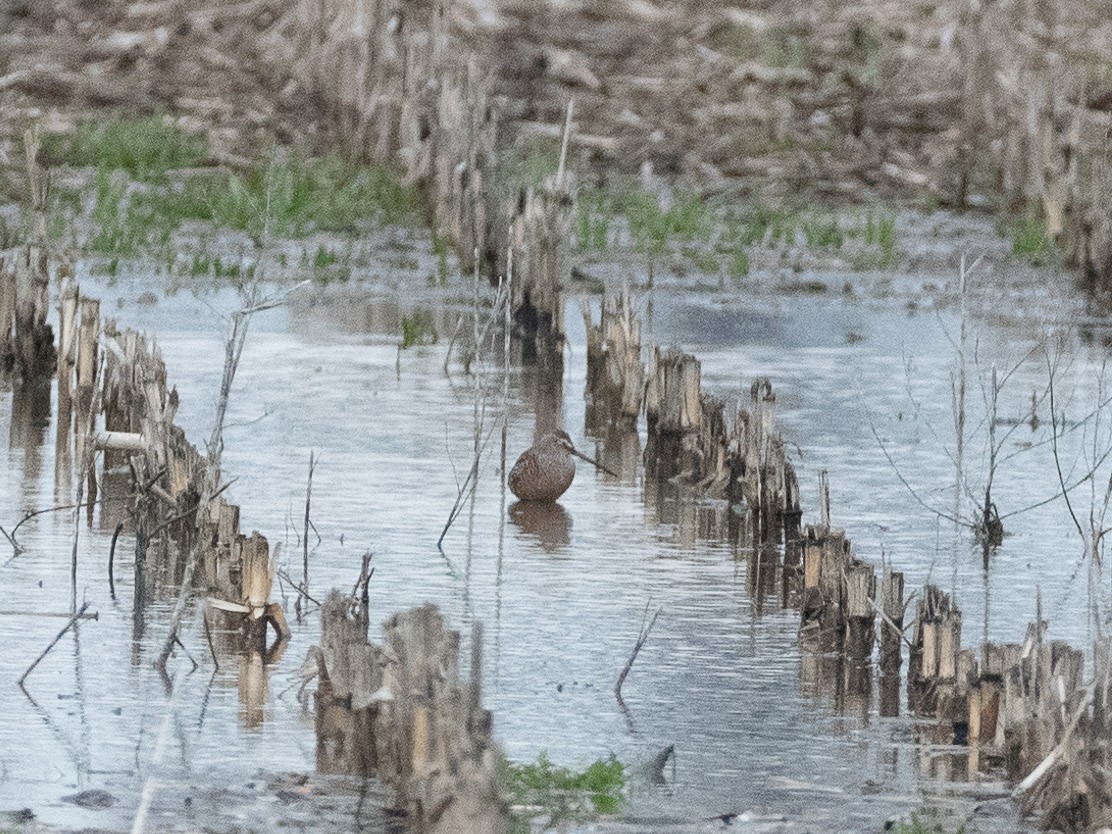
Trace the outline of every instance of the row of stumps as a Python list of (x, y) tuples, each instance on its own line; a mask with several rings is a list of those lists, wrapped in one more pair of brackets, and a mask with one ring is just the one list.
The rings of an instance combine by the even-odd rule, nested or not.
[(767, 378), (751, 385), (748, 405), (729, 415), (722, 401), (702, 391), (699, 360), (679, 350), (652, 348), (647, 369), (641, 363), (640, 328), (627, 290), (606, 293), (598, 325), (584, 307), (587, 330), (587, 432), (599, 437), (614, 429), (634, 431), (641, 413), (645, 413), (649, 439), (644, 453), (646, 497), (651, 484), (665, 482), (687, 489), (690, 498), (723, 498), (749, 515), (752, 548), (759, 561), (782, 546), (783, 603), (800, 607), (800, 641), (808, 669), (818, 660), (836, 659), (839, 692), (869, 690), (875, 651), (880, 674), (882, 715), (897, 715), (904, 644), (908, 647), (907, 708), (923, 722), (923, 743), (967, 746), (970, 772), (987, 765), (1002, 766), (1016, 783), (1015, 794), (1029, 810), (1042, 810), (1046, 826), (1081, 832), (1112, 820), (1112, 638), (1100, 638), (1094, 647), (1095, 669), (1086, 683), (1083, 653), (1062, 641), (1045, 641), (1046, 623), (1031, 624), (1023, 643), (985, 643), (978, 652), (961, 646), (962, 613), (953, 598), (930, 584), (919, 595), (912, 622), (907, 624), (904, 574), (887, 567), (881, 572), (857, 556), (845, 531), (832, 526), (827, 473), (820, 475), (820, 522), (802, 528), (798, 481), (774, 421), (775, 396)]
[(641, 361), (641, 331), (633, 310), (628, 289), (604, 296), (599, 324), (594, 324), (589, 309), (583, 308), (587, 334), (587, 433), (600, 437), (612, 430), (633, 431), (643, 413), (648, 431), (643, 458), (647, 490), (666, 483), (695, 495), (726, 499), (732, 507), (746, 507), (755, 548), (775, 547), (784, 541), (787, 549), (786, 568), (797, 572), (801, 553), (801, 513), (797, 477), (775, 422), (775, 394), (767, 378), (752, 381), (747, 404), (730, 411), (725, 401), (702, 390), (701, 363), (693, 356), (676, 349), (651, 348), (647, 369)]
[[(156, 586), (186, 585), (207, 594), (206, 614), (223, 618), (221, 633), (240, 631), (250, 658), (258, 657), (272, 626), (282, 646), (290, 635), (281, 606), (270, 601), (275, 567), (269, 543), (260, 533), (242, 534), (239, 507), (223, 499), (218, 460), (198, 452), (175, 422), (179, 401), (157, 346), (141, 334), (102, 320), (99, 300), (83, 296), (65, 264), (56, 268), (59, 344), (47, 322), (52, 283), (45, 220), (50, 178), (38, 163), (39, 137), (32, 131), (25, 142), (33, 221), (30, 241), (11, 263), (0, 261), (0, 370), (27, 386), (48, 386), (53, 374), (58, 378), (58, 459), (65, 493), (76, 490), (76, 505), (89, 511), (106, 497), (100, 488), (119, 471), (126, 472), (131, 520), (115, 529), (108, 580), (113, 594), (115, 542), (124, 526), (133, 525), (135, 544), (135, 606), (139, 613)], [(457, 672), (458, 634), (446, 631), (434, 608), (397, 615), (387, 623), (383, 648), (368, 644), (365, 596), (359, 613), (333, 596), (324, 608), (319, 715), (323, 749), (328, 746), (328, 724), (342, 707), (360, 729), (348, 738), (354, 772), (372, 773), (398, 790), (398, 802), (418, 830), (450, 832), (503, 832), (509, 817), (498, 788), (490, 714), (481, 708), (481, 638), (473, 638), (472, 681), (460, 683)], [(462, 251), (513, 253), (491, 273), (506, 272), (515, 258), (520, 272), (510, 288), (514, 325), (524, 359), (560, 369), (563, 349), (563, 286), (573, 201), (564, 177), (541, 188), (490, 197), (482, 182), (483, 148), (494, 132), (482, 77), (473, 64), (457, 65), (451, 84), (439, 86), (438, 101), (430, 110), (425, 94), (431, 86), (413, 83), (412, 69), (424, 61), (420, 48), (409, 51), (398, 79), (408, 93), (420, 90), (421, 105), (398, 117), (402, 127), (428, 122), (425, 168), (437, 227)], [(445, 31), (434, 28), (431, 35), (445, 61), (428, 60), (429, 77), (442, 80), (442, 68), (458, 51), (445, 46)], [(72, 601), (76, 620), (79, 552), (75, 514)], [(387, 40), (403, 32), (409, 47), (412, 28), (389, 22), (379, 30)], [(471, 120), (473, 134), (452, 127)], [(350, 638), (351, 645), (340, 645), (337, 627)], [(256, 686), (260, 676), (252, 675), (241, 686)], [(98, 478), (97, 454), (104, 455)]]
[(492, 738), (492, 713), (482, 708), (482, 631), (476, 627), (471, 638), (470, 680), (461, 680), (459, 669), (460, 633), (446, 629), (436, 606), (428, 605), (392, 616), (383, 624), (383, 644), (370, 643), (367, 635), (369, 619), (365, 572), (354, 594), (332, 591), (322, 607), (321, 643), (313, 651), (317, 663), (318, 685), (316, 693), (317, 768), (324, 773), (375, 775), (394, 792), (394, 806), (406, 816), (413, 830), (443, 834), (500, 834), (508, 830), (509, 811), (500, 791), (497, 774), (500, 755)]
[[(445, 629), (438, 611), (430, 606), (393, 616), (384, 626), (384, 646), (367, 643), (367, 586), (370, 576), (368, 559), (354, 595), (332, 593), (322, 608), (322, 645), (314, 651), (320, 676), (317, 697), (318, 763), (320, 771), (374, 775), (395, 790), (396, 804), (418, 831), (499, 833), (506, 830), (509, 815), (497, 783), (498, 752), (491, 738), (492, 715), (481, 707), (481, 630), (472, 635), (471, 681), (461, 682), (458, 673), (459, 634)], [(269, 601), (275, 568), (267, 539), (255, 531), (249, 537), (240, 532), (240, 508), (218, 495), (198, 513), (198, 497), (207, 462), (174, 423), (178, 402), (177, 390), (167, 389), (166, 369), (156, 345), (134, 330), (119, 331), (111, 320), (100, 324), (98, 303), (67, 283), (62, 305), (79, 317), (63, 314), (63, 331), (79, 333), (70, 365), (77, 370), (76, 422), (93, 427), (98, 407), (104, 414), (105, 430), (89, 434), (84, 460), (92, 460), (92, 449), (104, 450), (106, 470), (114, 458), (131, 470), (135, 520), (137, 605), (155, 576), (165, 582), (180, 582), (184, 560), (191, 547), (200, 547), (201, 563), (196, 585), (208, 592), (207, 615), (222, 617), (220, 632), (240, 631), (247, 649), (264, 649), (271, 627), (279, 637), (266, 656), (273, 656), (291, 635), (281, 605)], [(81, 367), (103, 368), (99, 379), (82, 377)], [(59, 398), (59, 408), (71, 409), (70, 398)], [(93, 466), (84, 475), (95, 485)], [(95, 395), (85, 388), (99, 381)]]
[[(952, 597), (929, 583), (919, 595), (911, 628), (907, 682), (909, 712), (926, 721), (921, 726), (924, 744), (967, 746), (970, 774), (986, 766), (1003, 766), (1016, 785), (1015, 795), (1027, 809), (1044, 811), (1043, 824), (1068, 831), (1086, 831), (1112, 814), (1112, 739), (1108, 735), (1112, 705), (1112, 639), (1100, 638), (1094, 647), (1095, 671), (1088, 683), (1084, 677), (1084, 653), (1063, 641), (1045, 641), (1046, 622), (1030, 624), (1023, 643), (984, 643), (978, 652), (961, 646), (962, 612)], [(806, 527), (800, 636), (805, 652), (844, 655), (848, 670), (870, 666), (874, 644), (878, 644), (881, 684), (898, 680), (904, 637), (904, 577), (899, 572), (885, 571), (878, 590), (874, 566), (856, 558), (844, 531), (821, 524)]]
[(1044, 620), (1029, 625), (1023, 643), (984, 643), (978, 652), (961, 646), (961, 613), (954, 601), (936, 587), (927, 585), (919, 602), (914, 625), (909, 670), (909, 705), (917, 715), (934, 717), (929, 736), (933, 743), (967, 745), (971, 773), (985, 764), (1002, 765), (1017, 784), (1014, 794), (1030, 810), (1041, 810), (1045, 827), (1078, 832), (1106, 824), (1112, 814), (1112, 680), (1112, 638), (1100, 638), (1095, 642), (1093, 678), (1084, 679), (1085, 653), (1060, 640), (1046, 641)]
[(248, 537), (239, 531), (240, 508), (219, 495), (204, 508), (199, 502), (208, 462), (174, 422), (179, 402), (176, 389), (168, 389), (166, 368), (156, 344), (134, 330), (120, 331), (113, 320), (100, 321), (100, 300), (82, 295), (77, 284), (63, 274), (59, 300), (57, 443), (60, 466), (69, 468), (71, 435), (78, 485), (90, 519), (100, 493), (95, 454), (103, 453), (102, 477), (108, 479), (118, 472), (128, 474), (132, 531), (135, 538), (135, 589), (137, 606), (143, 606), (156, 587), (181, 583), (191, 548), (200, 547), (202, 570), (195, 574), (196, 587), (208, 592), (208, 607), (222, 613), (220, 627), (242, 629), (250, 645), (265, 644), (268, 624), (282, 640), (290, 635), (281, 606), (269, 601), (274, 577), (268, 540), (257, 532)]
[[(95, 504), (121, 500), (128, 511), (101, 515), (121, 519), (113, 536), (108, 570), (110, 591), (115, 596), (113, 559), (119, 534), (127, 527), (134, 533), (136, 622), (155, 588), (182, 585), (205, 599), (205, 625), (215, 662), (217, 655), (208, 620), (217, 616), (216, 635), (242, 655), (240, 693), (250, 714), (260, 702), (266, 683), (260, 665), (281, 653), (291, 635), (281, 605), (270, 601), (276, 568), (268, 539), (256, 531), (249, 536), (240, 531), (240, 508), (224, 499), (218, 456), (201, 454), (175, 422), (179, 401), (156, 343), (137, 331), (119, 329), (113, 320), (102, 320), (100, 301), (83, 295), (67, 266), (56, 267), (59, 343), (55, 352), (52, 329), (46, 323), (51, 277), (45, 245), (28, 246), (14, 271), (0, 264), (0, 358), (19, 384), (49, 388), (50, 377), (57, 374), (57, 485), (63, 497), (75, 494), (71, 624), (84, 615), (87, 605), (76, 608), (79, 569), (78, 510), (85, 508), (91, 525)], [(397, 803), (417, 831), (499, 833), (508, 830), (508, 811), (497, 782), (499, 754), (491, 739), (492, 715), (481, 707), (482, 630), (472, 636), (471, 681), (461, 681), (458, 674), (459, 634), (445, 629), (437, 611), (430, 606), (394, 616), (385, 624), (382, 648), (367, 643), (368, 556), (356, 595), (333, 594), (322, 608), (322, 644), (317, 653), (319, 667), (318, 718), (321, 770), (375, 775), (397, 791)], [(47, 180), (35, 161), (36, 148), (28, 151), (32, 175)], [(274, 647), (265, 647), (271, 629), (278, 634)]]
[[(185, 559), (192, 548), (200, 548), (200, 568), (194, 575), (198, 589), (208, 592), (206, 617), (220, 616), (219, 634), (239, 633), (249, 673), (241, 675), (241, 687), (266, 687), (255, 658), (279, 654), (290, 634), (281, 605), (270, 601), (274, 574), (273, 554), (264, 535), (240, 533), (240, 508), (218, 494), (203, 508), (198, 501), (208, 463), (174, 422), (178, 406), (177, 390), (168, 388), (166, 368), (156, 344), (141, 334), (101, 320), (99, 301), (82, 296), (77, 285), (65, 278), (59, 304), (63, 342), (59, 354), (58, 442), (86, 464), (78, 471), (77, 488), (97, 494), (96, 452), (104, 452), (104, 478), (117, 467), (128, 470), (136, 547), (135, 582), (137, 610), (155, 585), (181, 583)], [(321, 645), (310, 650), (317, 663), (319, 682), (317, 694), (318, 767), (322, 772), (373, 775), (395, 791), (395, 805), (415, 830), (450, 833), (502, 834), (510, 817), (496, 777), (500, 755), (492, 739), (492, 715), (481, 707), (482, 628), (472, 634), (471, 673), (468, 682), (459, 678), (459, 633), (446, 630), (437, 609), (430, 605), (392, 616), (385, 624), (383, 646), (368, 643), (367, 588), (370, 576), (368, 555), (354, 593), (333, 592), (321, 608)], [(271, 627), (279, 635), (274, 647), (265, 647)], [(103, 413), (104, 430), (95, 430)], [(248, 693), (245, 704), (258, 701)]]

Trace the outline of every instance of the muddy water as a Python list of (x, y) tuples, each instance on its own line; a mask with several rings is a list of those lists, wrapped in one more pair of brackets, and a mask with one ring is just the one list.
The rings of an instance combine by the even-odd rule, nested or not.
[[(445, 343), (398, 352), (398, 303), (346, 290), (310, 293), (254, 319), (231, 400), (224, 463), (245, 527), (283, 545), (281, 562), (299, 575), (305, 484), (310, 451), (317, 455), (309, 542), (312, 593), (353, 583), (363, 552), (373, 551), (372, 623), (399, 609), (432, 600), (465, 635), (475, 620), (486, 625), (485, 692), (507, 755), (529, 761), (545, 750), (558, 763), (581, 766), (611, 753), (636, 764), (672, 743), (678, 754), (665, 786), (638, 786), (631, 813), (657, 820), (690, 820), (747, 809), (830, 831), (868, 831), (929, 795), (951, 791), (935, 777), (962, 772), (944, 751), (916, 747), (914, 728), (905, 718), (879, 716), (877, 684), (842, 685), (841, 669), (799, 655), (796, 612), (780, 610), (773, 574), (725, 536), (724, 507), (646, 499), (639, 476), (616, 479), (583, 469), (557, 509), (540, 515), (514, 505), (500, 485), (500, 434), (492, 434), (476, 493), (437, 550), (436, 544), (472, 454), (475, 396), (468, 377), (442, 373)], [(65, 611), (69, 603), (70, 512), (48, 514), (19, 528), (25, 552), (0, 568), (0, 811), (28, 807), (47, 824), (129, 830), (145, 784), (152, 800), (146, 830), (258, 827), (288, 815), (271, 775), (315, 769), (313, 722), (297, 699), (301, 661), (316, 637), (316, 618), (295, 625), (291, 646), (249, 685), (238, 658), (225, 655), (214, 673), (199, 627), (185, 641), (203, 667), (177, 659), (173, 695), (151, 667), (167, 617), (165, 602), (132, 617), (131, 539), (121, 538), (114, 600), (104, 570), (117, 511), (106, 502), (81, 534), (78, 594), (100, 615), (66, 637), (28, 680), (28, 698), (13, 683), (65, 619), (30, 615)], [(1004, 521), (1010, 534), (984, 569), (981, 547), (922, 504), (954, 514), (954, 436), (950, 395), (958, 317), (840, 299), (761, 298), (670, 292), (653, 297), (645, 332), (660, 343), (682, 345), (702, 358), (704, 387), (731, 397), (757, 373), (774, 378), (784, 433), (801, 445), (805, 508), (814, 507), (818, 470), (831, 470), (835, 518), (867, 558), (889, 557), (915, 587), (929, 577), (957, 595), (965, 613), (965, 640), (1015, 639), (1034, 613), (1037, 587), (1054, 637), (1088, 641), (1087, 576), (1068, 512), (1060, 500)], [(99, 288), (110, 315), (156, 335), (183, 403), (177, 420), (197, 443), (210, 431), (222, 359), (221, 315), (239, 306), (233, 291), (172, 295), (146, 307), (134, 301), (145, 287), (125, 283)], [(65, 502), (68, 491), (58, 489), (50, 408), (0, 392), (0, 522), (9, 530), (23, 513)], [(1016, 370), (998, 400), (1003, 455), (1037, 444), (1001, 465), (993, 495), (1003, 514), (1054, 494), (1058, 482), (1046, 437), (1049, 408), (1041, 403), (1042, 429), (1027, 426), (1032, 388), (1046, 388), (1041, 359)], [(525, 371), (511, 374), (508, 441), (509, 459), (532, 442), (536, 415), (562, 421), (582, 449), (596, 451), (583, 432), (584, 353), (581, 326), (571, 314), (571, 346), (562, 394), (555, 395)], [(966, 463), (971, 489), (982, 483), (987, 432), (982, 382), (995, 360), (1002, 375), (1039, 334), (1027, 323), (969, 324)], [(1055, 394), (1071, 419), (1081, 418), (1094, 394), (1095, 348), (1069, 338)], [(636, 638), (647, 605), (662, 613), (624, 688), (626, 712), (614, 700), (612, 685)], [(1080, 476), (1095, 433), (1079, 427), (1059, 444), (1067, 482)], [(329, 813), (335, 829), (382, 830), (382, 820), (355, 814), (356, 800)], [(88, 789), (104, 789), (117, 801), (108, 809), (84, 810), (63, 798)], [(487, 429), (499, 414), (501, 381), (492, 377)], [(992, 775), (959, 792), (993, 794)], [(438, 330), (450, 334), (456, 313), (439, 311)], [(636, 459), (638, 439), (625, 438), (627, 460)], [(1075, 492), (1075, 501), (1090, 506), (1088, 487)], [(880, 451), (871, 422), (896, 466)], [(621, 462), (613, 440), (606, 459)], [(973, 511), (963, 496), (957, 513)]]

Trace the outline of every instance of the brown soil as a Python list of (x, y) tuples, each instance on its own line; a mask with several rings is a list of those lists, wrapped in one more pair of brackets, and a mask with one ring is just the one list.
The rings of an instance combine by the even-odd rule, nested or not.
[(511, 98), (509, 109), (522, 131), (554, 135), (573, 96), (581, 143), (592, 156), (636, 172), (647, 160), (659, 174), (682, 174), (717, 188), (740, 186), (855, 200), (865, 196), (904, 196), (932, 190), (946, 202), (954, 184), (945, 182), (956, 134), (952, 127), (960, 112), (955, 53), (942, 45), (948, 8), (939, 2), (819, 2), (674, 0), (670, 2), (571, 0), (555, 4), (507, 0), (492, 3), (491, 55), (496, 57), (501, 91)]
[[(947, 45), (948, 8), (935, 0), (801, 3), (767, 0), (740, 2), (620, 0), (474, 0), (451, 10), (457, 28), (470, 32), (495, 73), (510, 134), (557, 135), (569, 99), (574, 96), (580, 157), (607, 170), (638, 172), (647, 161), (656, 173), (683, 177), (712, 190), (757, 189), (830, 198), (840, 202), (878, 195), (892, 198), (931, 192), (946, 203), (956, 191), (954, 123), (959, 111), (955, 52)], [(0, 94), (9, 156), (26, 117), (43, 116), (49, 129), (62, 129), (82, 112), (106, 107), (183, 115), (185, 126), (210, 132), (215, 161), (242, 163), (256, 151), (262, 136), (321, 145), (337, 142), (321, 132), (325, 106), (296, 83), (298, 4), (285, 0), (199, 5), (169, 0), (142, 3), (27, 0), (0, 6), (6, 34), (0, 40)]]

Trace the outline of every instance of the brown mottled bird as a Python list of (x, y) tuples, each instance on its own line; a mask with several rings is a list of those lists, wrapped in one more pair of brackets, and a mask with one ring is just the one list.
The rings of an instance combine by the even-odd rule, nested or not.
[(576, 450), (569, 436), (564, 431), (555, 431), (544, 435), (537, 443), (522, 453), (511, 470), (508, 480), (511, 491), (522, 501), (554, 502), (571, 486), (575, 473), (575, 466), (572, 456), (576, 456), (613, 475), (611, 471), (598, 462)]

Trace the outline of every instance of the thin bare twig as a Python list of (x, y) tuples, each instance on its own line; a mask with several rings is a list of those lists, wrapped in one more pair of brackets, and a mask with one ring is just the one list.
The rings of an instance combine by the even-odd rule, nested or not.
[[(86, 504), (83, 500), (86, 480), (95, 465), (96, 447), (91, 441), (97, 413), (101, 408), (102, 386), (96, 386), (93, 398), (90, 403), (85, 425), (82, 429), (86, 438), (83, 450), (83, 459), (80, 464), (73, 508), (72, 522), (73, 528), (71, 554), (71, 610), (77, 611), (77, 575), (80, 523), (80, 508)], [(103, 379), (105, 356), (101, 354), (98, 368), (94, 379)]]
[(202, 614), (203, 627), (206, 639), (216, 670), (219, 670), (220, 666), (212, 637), (210, 624), (209, 623), (206, 609)]
[(373, 575), (375, 569), (369, 565), (373, 557), (372, 552), (368, 551), (363, 554), (362, 559), (361, 571), (353, 587), (351, 594), (351, 605), (358, 603), (366, 611), (369, 605), (369, 583)]
[(563, 131), (558, 165), (556, 177), (556, 188), (562, 189), (565, 183), (566, 161), (572, 128), (572, 123), (574, 107), (574, 98), (569, 98), (566, 113), (565, 123)]
[(7, 530), (0, 524), (0, 532), (7, 540), (12, 547), (15, 554), (17, 555), (23, 550), (21, 547)]
[(460, 315), (457, 319), (453, 333), (449, 341), (443, 364), (443, 373), (447, 376), (449, 373), (449, 367), (451, 355), (464, 321), (464, 316)]
[(303, 588), (299, 582), (295, 580), (283, 569), (278, 569), (276, 572), (279, 578), (288, 583), (297, 591), (299, 595), (304, 597), (305, 599), (318, 607), (321, 607), (321, 603), (308, 594), (307, 590)]
[[(311, 498), (314, 473), (317, 461), (315, 454), (312, 450), (310, 456), (306, 491), (304, 515), (303, 556), (303, 572), (302, 589), (304, 596), (308, 598), (309, 579), (308, 575), (309, 557), (309, 549), (308, 538), (310, 526)], [(300, 600), (297, 607), (300, 615)]]
[(953, 516), (932, 506), (919, 496), (916, 491), (905, 478), (880, 437), (870, 415), (868, 417), (870, 429), (880, 448), (899, 480), (916, 502), (926, 510), (939, 517), (960, 525), (971, 528), (975, 525), (970, 522)]
[(84, 602), (80, 607), (70, 618), (65, 625), (36, 659), (35, 659), (18, 680), (18, 685), (22, 688), (26, 679), (73, 625), (81, 619), (82, 619), (90, 603)]
[(1049, 352), (1046, 357), (1049, 376), (1049, 399), (1051, 415), (1052, 450), (1057, 474), (1067, 508), (1076, 528), (1084, 540), (1085, 534), (1070, 501), (1061, 467), (1060, 458), (1058, 452), (1054, 384), (1055, 369), (1051, 362)]
[(181, 648), (193, 665), (193, 670), (199, 669), (199, 664), (188, 649), (182, 642), (178, 636), (175, 636), (174, 641), (177, 646)]
[[(283, 304), (294, 291), (310, 282), (304, 281), (276, 296), (259, 300), (249, 296), (247, 306), (233, 313), (225, 348), (225, 362), (213, 430), (207, 445), (207, 471), (197, 509), (198, 514), (204, 512), (215, 497), (220, 480), (224, 425), (232, 387), (244, 346), (251, 318), (255, 313), (275, 308)], [(199, 536), (192, 546), (183, 574), (178, 597), (171, 615), (170, 628), (156, 664), (160, 670), (164, 671), (178, 635), (188, 600), (192, 592), (193, 579), (200, 557), (202, 546)]]
[(473, 462), (464, 481), (459, 488), (456, 500), (450, 512), (445, 525), (437, 541), (437, 547), (442, 550), (442, 543), (450, 528), (462, 510), (467, 499), (474, 490), (476, 486), (481, 457), (496, 427), (490, 427), (476, 452)]
[(646, 605), (645, 613), (639, 635), (628, 660), (617, 680), (614, 689), (615, 695), (619, 703), (624, 705), (621, 693), (622, 687), (638, 655), (646, 641), (663, 608), (657, 608), (650, 620), (646, 624), (644, 620), (648, 613), (648, 605)]
[(116, 546), (119, 536), (122, 531), (124, 526), (123, 522), (119, 522), (116, 526), (112, 537), (108, 562), (108, 572), (110, 595), (113, 600), (115, 599), (114, 572), (114, 557)]

